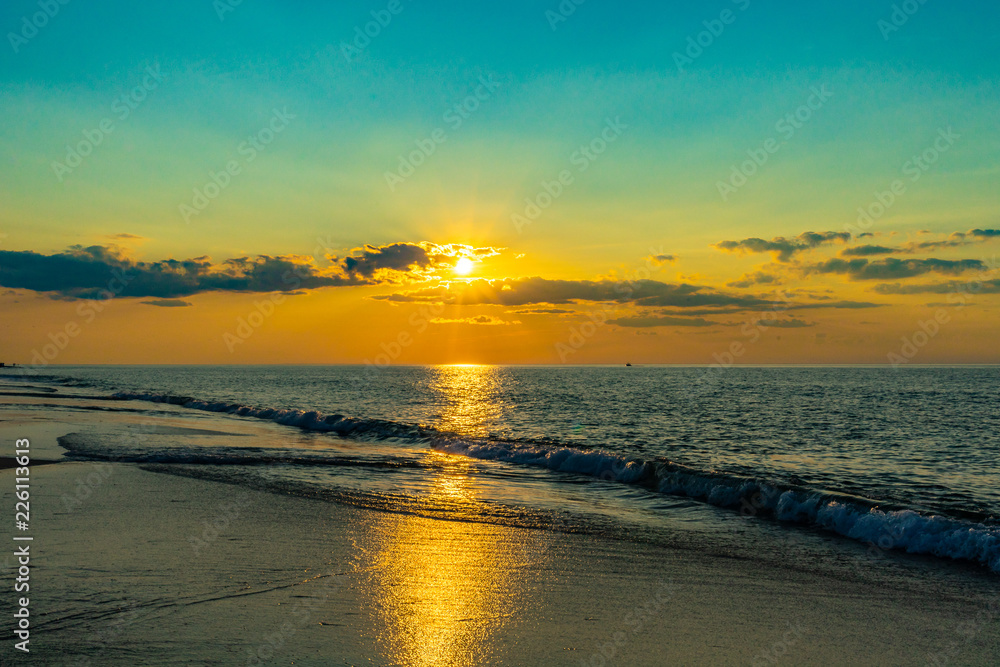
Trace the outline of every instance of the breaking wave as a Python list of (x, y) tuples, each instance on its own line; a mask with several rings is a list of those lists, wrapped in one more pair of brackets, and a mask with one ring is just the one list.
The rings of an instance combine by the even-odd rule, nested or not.
[[(762, 478), (699, 470), (665, 460), (646, 460), (626, 457), (601, 450), (528, 441), (474, 439), (424, 426), (290, 409), (263, 408), (163, 394), (119, 392), (112, 397), (119, 400), (138, 400), (176, 405), (184, 408), (256, 418), (313, 431), (331, 432), (344, 437), (387, 439), (424, 443), (436, 450), (472, 458), (592, 477), (600, 480), (640, 486), (658, 493), (687, 497), (752, 516), (770, 517), (782, 522), (814, 526), (888, 550), (893, 549), (950, 559), (972, 561), (1000, 573), (1000, 528), (982, 523), (939, 515), (830, 490), (796, 486)], [(303, 459), (282, 459), (283, 464), (321, 465), (322, 457)], [(218, 456), (209, 461), (195, 456), (183, 462), (224, 463)], [(227, 461), (246, 465), (248, 454), (244, 452)], [(344, 464), (330, 459), (329, 465)]]

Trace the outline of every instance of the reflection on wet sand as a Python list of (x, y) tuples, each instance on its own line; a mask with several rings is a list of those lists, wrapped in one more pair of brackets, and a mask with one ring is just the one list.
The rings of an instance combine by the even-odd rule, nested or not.
[[(437, 520), (402, 514), (387, 514), (363, 529), (364, 535), (359, 541), (359, 569), (367, 578), (368, 613), (373, 617), (369, 627), (380, 628), (375, 639), (383, 659), (394, 665), (462, 665), (495, 663), (506, 651), (498, 642), (501, 628), (514, 621), (531, 596), (523, 577), (525, 566), (537, 567), (545, 557), (542, 531), (521, 531), (502, 526), (459, 520)], [(492, 366), (437, 367), (432, 389), (446, 395), (446, 412), (441, 417), (446, 429), (467, 434), (479, 433), (505, 407), (495, 400), (501, 380)], [(481, 514), (472, 509), (481, 502), (470, 477), (475, 469), (470, 459), (431, 451), (436, 466), (433, 479), (428, 480), (432, 505), (448, 508), (448, 517), (470, 518)]]
[[(361, 541), (359, 569), (367, 575), (368, 613), (374, 617), (368, 627), (381, 628), (375, 639), (381, 654), (392, 665), (454, 665), (489, 664), (505, 651), (492, 636), (517, 614), (529, 592), (521, 577), (525, 565), (538, 566), (538, 546), (525, 542), (523, 532), (496, 525), (387, 514), (366, 529), (367, 533)], [(442, 494), (455, 490), (442, 484)]]
[[(501, 526), (463, 521), (441, 521), (405, 515), (389, 515), (370, 527), (362, 548), (363, 568), (371, 579), (371, 613), (377, 617), (371, 627), (382, 628), (376, 638), (380, 652), (390, 663), (404, 665), (461, 665), (489, 663), (501, 653), (492, 636), (517, 612), (525, 587), (518, 577), (520, 568), (529, 557), (519, 533)], [(473, 432), (501, 407), (491, 400), (496, 379), (490, 367), (443, 367), (438, 369), (433, 388), (447, 395), (447, 413), (441, 417), (450, 429), (460, 432)], [(433, 452), (438, 467), (430, 483), (432, 500), (451, 509), (449, 516), (469, 516), (468, 507), (478, 502), (470, 481), (470, 462), (464, 458)]]

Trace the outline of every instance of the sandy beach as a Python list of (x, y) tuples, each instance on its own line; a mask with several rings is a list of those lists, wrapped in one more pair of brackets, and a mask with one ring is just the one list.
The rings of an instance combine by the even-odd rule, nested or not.
[[(63, 462), (31, 468), (31, 654), (18, 652), (9, 638), (1, 649), (5, 664), (93, 665), (138, 664), (454, 665), (875, 664), (994, 664), (1000, 649), (996, 579), (984, 574), (981, 595), (915, 586), (873, 586), (871, 581), (839, 579), (745, 558), (730, 558), (607, 538), (374, 511), (337, 503), (146, 470), (132, 463)], [(62, 413), (55, 421), (10, 398), (0, 416), (0, 437), (8, 451), (16, 438), (30, 438), (33, 454), (44, 461), (62, 458), (56, 436), (108, 423), (101, 412)], [(13, 507), (14, 469), (0, 471), (5, 507)], [(16, 567), (9, 548), (1, 564), (10, 578)], [(9, 591), (2, 602), (9, 619), (15, 596)]]
[(1000, 665), (1000, 2), (584, 2), (318, 2), (21, 0), (2, 4), (6, 55), (0, 68), (0, 542), (1, 666), (274, 665), (404, 667), (912, 666)]

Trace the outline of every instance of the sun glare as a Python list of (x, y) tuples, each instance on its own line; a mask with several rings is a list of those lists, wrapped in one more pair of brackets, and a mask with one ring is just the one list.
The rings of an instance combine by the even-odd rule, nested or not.
[(474, 266), (473, 261), (465, 257), (461, 257), (456, 263), (454, 269), (455, 273), (461, 275), (466, 275), (470, 273)]

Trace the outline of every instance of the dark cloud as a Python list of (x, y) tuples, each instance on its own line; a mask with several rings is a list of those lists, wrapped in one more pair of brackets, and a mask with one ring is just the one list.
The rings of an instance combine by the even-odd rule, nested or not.
[(487, 315), (480, 315), (471, 317), (455, 319), (437, 318), (430, 320), (430, 324), (465, 324), (485, 326), (519, 325), (521, 322), (517, 320), (506, 321), (496, 317)]
[(496, 280), (476, 280), (465, 283), (435, 286), (408, 292), (377, 296), (372, 298), (394, 302), (424, 302), (469, 305), (488, 305), (521, 306), (547, 304), (557, 305), (584, 302), (630, 302), (640, 306), (675, 307), (731, 306), (748, 308), (772, 303), (756, 297), (724, 294), (706, 287), (686, 284), (669, 284), (651, 280), (623, 281), (602, 280), (596, 281), (549, 280), (538, 277)]
[(873, 291), (880, 294), (889, 295), (936, 294), (960, 293), (965, 294), (995, 294), (1000, 293), (1000, 279), (981, 281), (951, 281), (943, 283), (912, 285), (902, 285), (898, 283), (881, 284), (874, 287)]
[(649, 261), (653, 264), (658, 266), (670, 263), (673, 263), (677, 261), (677, 256), (668, 254), (658, 254), (656, 255), (652, 255), (648, 257)]
[[(773, 253), (775, 260), (784, 263), (790, 262), (796, 253), (834, 242), (849, 242), (852, 238), (848, 232), (806, 232), (794, 238), (776, 237), (770, 240), (754, 237), (736, 241), (721, 241), (713, 247), (725, 251), (752, 253)], [(897, 254), (913, 254), (980, 243), (996, 237), (1000, 237), (1000, 230), (986, 229), (972, 229), (966, 232), (956, 232), (941, 240), (917, 242), (911, 242), (898, 247), (879, 245), (862, 245), (846, 248), (839, 253), (843, 257), (860, 257)], [(745, 288), (761, 282), (760, 277), (772, 275), (759, 272), (743, 276), (740, 280), (727, 285), (736, 288)], [(872, 238), (874, 234), (867, 232), (862, 234), (857, 238)]]
[(720, 325), (720, 323), (699, 318), (685, 318), (666, 316), (636, 316), (609, 320), (606, 323), (623, 327), (640, 328), (663, 327), (669, 326), (682, 327), (707, 327)]
[(577, 312), (572, 310), (556, 308), (536, 308), (534, 309), (527, 309), (508, 311), (514, 314), (530, 314), (534, 315), (549, 314), (567, 314)]
[(382, 246), (367, 245), (353, 250), (351, 254), (341, 259), (330, 257), (331, 261), (342, 268), (346, 274), (369, 278), (381, 278), (391, 280), (395, 277), (387, 274), (404, 274), (395, 278), (404, 278), (425, 277), (436, 270), (454, 267), (457, 259), (463, 257), (476, 261), (498, 255), (502, 249), (489, 247), (479, 248), (458, 244), (440, 245), (427, 242), (411, 243), (400, 242)]
[[(658, 313), (667, 316), (681, 316), (688, 317), (703, 316), (732, 315), (747, 311), (747, 308), (737, 307), (717, 307), (715, 308), (703, 308), (667, 309), (656, 311)], [(776, 303), (768, 302), (767, 307), (774, 307)]]
[(937, 241), (913, 242), (907, 243), (898, 250), (909, 254), (929, 252), (938, 250), (965, 246), (976, 242), (968, 239), (966, 234), (961, 232), (955, 232), (946, 239)]
[(763, 327), (774, 328), (802, 328), (815, 326), (815, 323), (811, 323), (795, 318), (788, 318), (784, 319), (760, 319), (755, 323)]
[(140, 303), (147, 305), (162, 307), (188, 307), (193, 305), (192, 303), (179, 299), (152, 299), (154, 300), (143, 301)]
[[(702, 318), (679, 317), (668, 315), (638, 315), (629, 317), (608, 320), (608, 324), (612, 324), (623, 327), (640, 328), (669, 327), (694, 327), (701, 328), (715, 326), (731, 326), (736, 323), (729, 323), (707, 320)], [(816, 325), (796, 318), (779, 318), (771, 316), (755, 318), (754, 323), (762, 327), (785, 328), (802, 328)]]
[(411, 269), (430, 267), (433, 263), (432, 259), (427, 250), (419, 245), (407, 243), (395, 243), (390, 245), (380, 247), (368, 246), (360, 250), (360, 254), (346, 257), (342, 261), (342, 265), (347, 272), (371, 278), (377, 271), (386, 270), (405, 272)]
[(826, 232), (806, 232), (794, 238), (777, 237), (769, 241), (759, 238), (749, 238), (738, 241), (722, 241), (714, 245), (717, 249), (728, 251), (739, 251), (751, 253), (762, 253), (769, 252), (774, 253), (776, 261), (789, 262), (796, 253), (837, 241), (846, 243), (852, 238), (849, 232)]
[(793, 304), (786, 309), (791, 310), (799, 310), (822, 309), (830, 308), (833, 309), (864, 309), (882, 307), (886, 305), (877, 303), (850, 301), (834, 301), (829, 302), (810, 304)]
[(733, 295), (715, 291), (705, 287), (685, 284), (673, 285), (660, 284), (662, 287), (656, 290), (663, 293), (647, 296), (640, 294), (635, 297), (635, 304), (641, 306), (670, 307), (681, 307), (686, 308), (712, 306), (728, 306), (741, 309), (772, 305), (773, 301), (753, 296)]
[(190, 296), (205, 291), (265, 292), (365, 284), (372, 282), (355, 277), (318, 269), (311, 261), (296, 257), (273, 257), (264, 255), (226, 260), (220, 264), (214, 264), (206, 257), (183, 260), (170, 259), (156, 262), (139, 262), (127, 257), (119, 248), (98, 246), (72, 246), (63, 253), (44, 255), (29, 251), (0, 251), (0, 286), (44, 292), (63, 298), (153, 297), (167, 299)]
[[(453, 305), (543, 306), (592, 302), (611, 302), (639, 307), (662, 309), (649, 316), (664, 317), (681, 317), (729, 315), (750, 311), (776, 311), (827, 309), (863, 309), (880, 307), (885, 304), (849, 301), (825, 301), (821, 303), (798, 303), (785, 296), (767, 297), (729, 294), (706, 287), (686, 284), (670, 284), (647, 280), (630, 283), (610, 281), (570, 281), (524, 278), (489, 281), (477, 280), (467, 283), (444, 284), (410, 291), (370, 297), (374, 299), (396, 303), (439, 303)], [(558, 314), (564, 309), (550, 309)]]
[(853, 247), (846, 248), (840, 252), (840, 255), (847, 257), (852, 256), (857, 257), (866, 256), (894, 254), (902, 252), (902, 249), (878, 245), (862, 245)]
[(740, 307), (695, 308), (658, 310), (655, 314), (669, 317), (674, 316), (692, 317), (701, 316), (736, 315), (752, 310), (757, 311), (762, 318), (773, 317), (773, 313), (792, 311), (828, 309), (863, 309), (883, 307), (885, 304), (866, 302), (844, 301), (825, 301), (821, 303), (799, 303), (776, 298), (757, 308), (751, 309)]
[(727, 283), (727, 287), (743, 289), (751, 287), (755, 285), (764, 284), (781, 284), (780, 276), (762, 271), (757, 271), (751, 274), (744, 274), (739, 280)]
[(871, 261), (865, 259), (832, 259), (805, 267), (805, 274), (839, 274), (849, 276), (851, 280), (887, 280), (909, 278), (931, 273), (937, 273), (947, 275), (956, 275), (975, 270), (983, 270), (987, 267), (982, 261), (969, 259), (956, 260), (928, 259), (915, 259), (901, 260), (893, 258)]
[(0, 251), (0, 286), (44, 292), (62, 298), (153, 297), (167, 299), (189, 296), (206, 291), (265, 292), (376, 284), (425, 279), (438, 268), (453, 266), (458, 256), (478, 260), (499, 254), (499, 249), (422, 243), (396, 243), (381, 247), (368, 245), (341, 259), (330, 257), (332, 267), (320, 269), (311, 257), (263, 255), (230, 259), (217, 264), (205, 256), (184, 260), (169, 259), (155, 262), (135, 261), (118, 246), (72, 246), (62, 253), (44, 255), (29, 251)]
[[(991, 230), (973, 229), (966, 232), (955, 232), (942, 240), (915, 242), (910, 242), (898, 247), (892, 247), (877, 245), (863, 245), (845, 249), (839, 254), (844, 257), (898, 254), (911, 254), (924, 253), (944, 249), (961, 247), (983, 242), (1000, 235), (1000, 230)], [(926, 234), (931, 232), (920, 232)]]

